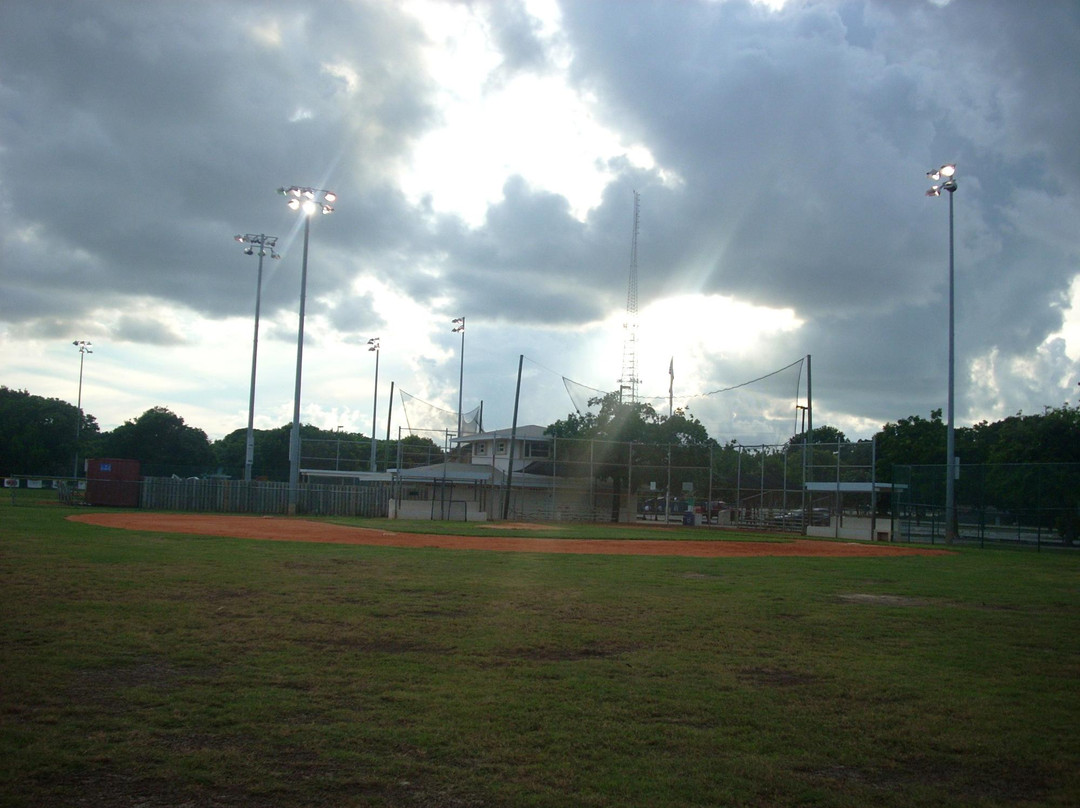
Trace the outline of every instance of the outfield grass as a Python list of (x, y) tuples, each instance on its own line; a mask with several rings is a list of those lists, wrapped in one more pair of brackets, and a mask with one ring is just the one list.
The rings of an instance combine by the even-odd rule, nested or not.
[(680, 806), (1073, 806), (1080, 803), (1080, 607), (1080, 555), (964, 549), (949, 557), (861, 559), (762, 558), (720, 559), (518, 554), (269, 542), (115, 530), (64, 521), (72, 509), (54, 506), (15, 507), (0, 501), (0, 768), (4, 806)]

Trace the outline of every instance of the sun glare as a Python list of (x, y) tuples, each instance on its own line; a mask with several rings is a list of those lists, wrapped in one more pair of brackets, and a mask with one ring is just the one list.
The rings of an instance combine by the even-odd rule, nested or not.
[(766, 338), (800, 328), (802, 323), (791, 309), (776, 309), (754, 305), (719, 295), (683, 295), (661, 299), (645, 307), (639, 314), (639, 340), (644, 357), (654, 355), (658, 361), (674, 354), (701, 356), (743, 355), (749, 353)]
[[(715, 367), (728, 359), (744, 360), (758, 351), (765, 355), (770, 342), (801, 327), (803, 323), (791, 309), (776, 309), (754, 305), (719, 295), (680, 295), (662, 299), (646, 306), (638, 315), (636, 364), (642, 396), (652, 396), (666, 393), (669, 382), (668, 372), (673, 362), (676, 376), (676, 387), (684, 393), (699, 394), (715, 381)], [(610, 316), (598, 329), (592, 364), (582, 382), (602, 387), (616, 379), (625, 333), (623, 327), (625, 312)], [(762, 374), (777, 369), (762, 366)]]
[[(400, 180), (405, 192), (414, 202), (428, 196), (437, 210), (456, 213), (475, 226), (482, 223), (488, 207), (500, 201), (507, 177), (521, 176), (534, 188), (560, 194), (568, 200), (572, 214), (582, 220), (601, 200), (603, 190), (614, 177), (602, 166), (613, 157), (624, 156), (633, 164), (650, 170), (656, 163), (645, 145), (623, 142), (617, 133), (603, 127), (592, 115), (589, 100), (570, 88), (560, 67), (544, 73), (499, 74), (502, 57), (492, 41), (484, 21), (471, 6), (419, 1), (408, 6), (424, 26), (431, 42), (426, 54), (430, 77), (439, 83), (442, 125), (422, 138), (413, 151), (410, 169)], [(542, 31), (549, 31), (556, 18), (546, 14)]]

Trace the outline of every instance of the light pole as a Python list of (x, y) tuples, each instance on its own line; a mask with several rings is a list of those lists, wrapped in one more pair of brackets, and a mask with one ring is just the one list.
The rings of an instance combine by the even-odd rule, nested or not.
[(92, 342), (81, 340), (75, 340), (72, 344), (77, 347), (80, 354), (80, 362), (77, 407), (77, 417), (75, 441), (75, 452), (73, 477), (76, 478), (76, 485), (78, 476), (78, 464), (79, 444), (83, 414), (81, 406), (81, 396), (85, 355), (93, 352), (90, 348)]
[(288, 503), (288, 515), (295, 515), (297, 510), (301, 448), (300, 433), (300, 415), (302, 368), (308, 255), (311, 216), (315, 213), (329, 214), (334, 211), (333, 203), (338, 199), (332, 191), (307, 187), (293, 186), (280, 188), (279, 193), (287, 197), (289, 209), (302, 211), (304, 215), (304, 233), (299, 310), (293, 417), (290, 439), (290, 481)]
[(249, 409), (245, 456), (244, 481), (251, 482), (254, 451), (254, 431), (253, 427), (256, 381), (256, 374), (261, 296), (261, 287), (263, 268), (263, 258), (267, 255), (274, 259), (279, 259), (280, 255), (275, 252), (277, 237), (263, 234), (235, 235), (235, 240), (245, 245), (244, 255), (255, 255), (257, 246), (258, 264), (257, 287), (249, 401)]
[(373, 423), (371, 435), (370, 466), (370, 472), (377, 472), (376, 461), (376, 445), (375, 436), (377, 424), (377, 401), (378, 379), (380, 344), (380, 338), (377, 337), (367, 340), (368, 350), (376, 353), (375, 362), (375, 370), (373, 400)]
[(457, 418), (457, 437), (460, 438), (462, 431), (462, 412), (463, 378), (464, 346), (465, 335), (466, 318), (463, 316), (452, 320), (453, 328), (451, 333), (461, 333), (461, 339), (460, 361), (459, 380), (459, 396)]
[(954, 227), (953, 196), (957, 186), (955, 176), (956, 168), (955, 164), (946, 164), (926, 174), (934, 183), (927, 191), (925, 195), (935, 197), (940, 196), (943, 190), (948, 192), (949, 204), (949, 259), (948, 282), (948, 382), (947, 417), (945, 534), (946, 542), (951, 543), (957, 538), (957, 526), (955, 500), (955, 476), (954, 407), (954, 376), (955, 358), (954, 341)]

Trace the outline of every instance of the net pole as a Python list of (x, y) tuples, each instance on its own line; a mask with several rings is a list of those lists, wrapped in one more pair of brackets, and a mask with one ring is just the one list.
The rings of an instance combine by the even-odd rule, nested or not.
[(558, 486), (557, 482), (558, 476), (556, 472), (558, 465), (558, 449), (557, 451), (558, 441), (557, 436), (553, 436), (552, 445), (552, 480), (551, 513), (551, 519), (554, 521), (558, 512)]
[(742, 510), (741, 487), (742, 464), (743, 452), (743, 448), (741, 444), (738, 445), (739, 450), (737, 458), (736, 489), (737, 494), (736, 499), (737, 506)]
[(509, 509), (514, 457), (514, 453), (519, 407), (521, 379), (524, 355), (522, 353), (519, 357), (519, 362), (512, 422), (507, 477), (506, 495), (503, 505), (503, 518), (505, 521), (508, 517)]
[[(713, 477), (714, 469), (713, 446), (710, 444), (708, 448), (709, 467), (708, 480), (708, 500), (706, 504), (706, 518), (707, 522), (711, 515), (713, 498)], [(717, 510), (718, 522), (719, 520), (719, 507)]]

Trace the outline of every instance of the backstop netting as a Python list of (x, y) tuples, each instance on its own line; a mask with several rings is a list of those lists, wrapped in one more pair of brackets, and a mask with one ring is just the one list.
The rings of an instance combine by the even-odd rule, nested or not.
[[(802, 461), (789, 457), (787, 443), (798, 432), (804, 358), (786, 366), (753, 379), (703, 391), (680, 390), (676, 384), (674, 359), (669, 368), (669, 395), (637, 395), (636, 402), (648, 405), (662, 418), (677, 410), (698, 420), (719, 445), (729, 444), (730, 452), (707, 446), (664, 445), (557, 438), (551, 447), (551, 456), (525, 464), (524, 472), (548, 477), (546, 490), (533, 478), (511, 487), (509, 512), (516, 518), (591, 521), (633, 520), (646, 518), (676, 520), (689, 511), (714, 517), (722, 505), (743, 503), (756, 519), (802, 507)], [(549, 425), (552, 400), (563, 394), (568, 408), (558, 419), (598, 413), (603, 399), (619, 393), (578, 382), (526, 356), (522, 363), (518, 424)], [(768, 466), (768, 473), (762, 474), (758, 466)], [(532, 483), (534, 491), (523, 491)]]
[[(408, 431), (413, 434), (445, 432), (456, 436), (458, 432), (458, 416), (457, 412), (432, 404), (400, 389), (400, 402)], [(482, 408), (478, 407), (461, 413), (461, 436), (478, 434), (482, 428), (481, 420)]]
[[(759, 445), (782, 444), (803, 430), (800, 425), (801, 402), (805, 395), (802, 380), (805, 357), (786, 366), (747, 381), (735, 381), (731, 384), (707, 391), (688, 391), (677, 387), (673, 359), (669, 369), (669, 395), (638, 396), (636, 401), (650, 406), (663, 417), (676, 409), (693, 416), (703, 424), (711, 437), (719, 443), (737, 442), (743, 445)], [(563, 376), (562, 381), (574, 410), (579, 414), (598, 411), (600, 401), (612, 391), (589, 386)]]

